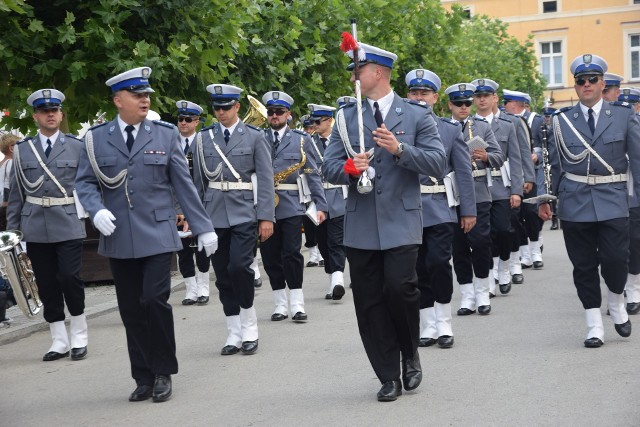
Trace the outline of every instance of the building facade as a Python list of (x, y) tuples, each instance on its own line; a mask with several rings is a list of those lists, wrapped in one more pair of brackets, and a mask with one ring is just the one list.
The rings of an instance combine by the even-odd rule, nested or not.
[(581, 54), (590, 53), (603, 57), (608, 63), (610, 72), (624, 76), (622, 87), (640, 87), (640, 0), (498, 0), (441, 0), (442, 5), (449, 10), (453, 4), (458, 4), (468, 11), (470, 16), (483, 15), (499, 19), (509, 24), (509, 33), (524, 43), (531, 35), (539, 63), (540, 72), (545, 76), (547, 83), (546, 98), (553, 100), (553, 107), (560, 108), (577, 102), (569, 67), (572, 59)]

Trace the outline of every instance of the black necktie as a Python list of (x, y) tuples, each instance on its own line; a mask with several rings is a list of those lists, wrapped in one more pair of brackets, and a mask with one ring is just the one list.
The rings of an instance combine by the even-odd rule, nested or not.
[(462, 126), (462, 132), (464, 132), (465, 126), (465, 121), (463, 120), (461, 120), (459, 121)]
[(326, 150), (326, 146), (327, 138), (325, 138), (321, 137), (320, 140), (322, 144), (324, 150), (325, 148)]
[(279, 146), (279, 135), (278, 131), (274, 131), (274, 138), (275, 138), (273, 146), (273, 157), (275, 158), (276, 153)]
[(230, 133), (228, 129), (225, 129), (224, 134), (224, 138), (225, 144), (228, 144), (230, 137)]
[(374, 110), (375, 108), (374, 115), (375, 119), (378, 127), (381, 127), (383, 123), (383, 120), (382, 115), (379, 108), (379, 104), (376, 102), (374, 102)]
[(127, 133), (127, 137), (126, 144), (129, 151), (131, 151), (134, 141), (133, 131), (135, 128), (131, 125), (127, 125), (125, 128), (125, 132)]
[(595, 122), (593, 114), (593, 109), (589, 108), (588, 111), (588, 125), (590, 130), (592, 134), (593, 135), (595, 131)]
[(47, 139), (46, 144), (47, 144), (47, 148), (45, 149), (45, 153), (46, 157), (48, 157), (50, 153), (52, 148), (50, 139)]
[(189, 139), (187, 138), (185, 138), (185, 143), (184, 154), (186, 155), (188, 153), (189, 149)]

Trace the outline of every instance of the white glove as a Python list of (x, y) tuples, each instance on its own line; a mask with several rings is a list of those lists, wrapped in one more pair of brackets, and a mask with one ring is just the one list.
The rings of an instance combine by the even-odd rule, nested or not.
[(109, 210), (105, 209), (100, 209), (95, 215), (93, 219), (93, 223), (96, 228), (105, 236), (109, 236), (112, 234), (116, 227), (113, 222), (116, 218), (114, 216)]
[(218, 247), (218, 238), (216, 232), (206, 232), (198, 235), (198, 252), (204, 249), (207, 256), (213, 255), (216, 251)]

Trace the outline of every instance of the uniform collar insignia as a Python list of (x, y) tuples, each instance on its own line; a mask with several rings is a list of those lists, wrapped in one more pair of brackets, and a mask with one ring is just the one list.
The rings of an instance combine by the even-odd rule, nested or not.
[(395, 107), (397, 108), (395, 110), (397, 114), (400, 114), (402, 111), (403, 110), (399, 107)]
[(612, 115), (611, 114), (611, 110), (605, 110), (605, 114), (608, 116)]
[(284, 135), (286, 136), (290, 136), (290, 131), (289, 131)]
[(219, 130), (219, 127), (215, 127), (214, 130), (214, 134), (217, 134)]
[(575, 113), (574, 114), (573, 116), (575, 120), (576, 119), (580, 116), (579, 115), (577, 112)]
[(115, 129), (115, 125), (114, 125), (110, 127), (109, 130), (110, 133), (114, 131)]
[(243, 128), (239, 128), (237, 129), (239, 133), (243, 133)]
[(150, 127), (151, 126), (145, 125), (145, 129), (146, 131), (150, 131), (151, 130)]

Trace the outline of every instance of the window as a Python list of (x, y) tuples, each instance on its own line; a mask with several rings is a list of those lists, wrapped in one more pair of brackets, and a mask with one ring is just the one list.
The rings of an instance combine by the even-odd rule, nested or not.
[(563, 66), (562, 41), (552, 41), (550, 42), (540, 42), (540, 60), (542, 71), (542, 73), (547, 81), (547, 87), (559, 86), (563, 86)]
[(464, 8), (463, 11), (464, 14), (466, 19), (471, 19), (472, 15), (472, 11), (471, 8), (467, 7), (468, 8)]
[(543, 1), (542, 5), (543, 13), (548, 13), (557, 12), (558, 8), (557, 1)]
[(629, 37), (630, 56), (631, 72), (631, 79), (640, 79), (640, 34), (630, 34)]

